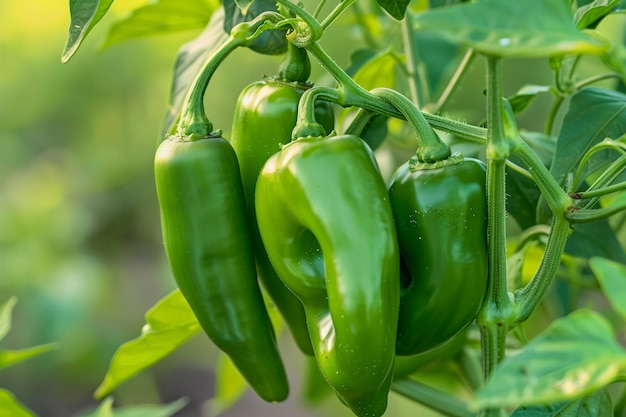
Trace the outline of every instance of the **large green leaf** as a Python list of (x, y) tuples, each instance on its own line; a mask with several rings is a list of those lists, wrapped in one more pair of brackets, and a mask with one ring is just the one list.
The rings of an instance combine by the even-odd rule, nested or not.
[(481, 408), (552, 403), (572, 399), (583, 395), (587, 395), (609, 384), (621, 376), (626, 375), (626, 351), (616, 340), (610, 324), (599, 314), (590, 310), (579, 310), (566, 317), (553, 322), (548, 328), (517, 353), (506, 358), (494, 372), (483, 388), (478, 392), (474, 403), (477, 408)]
[(160, 0), (136, 9), (131, 13), (111, 26), (103, 44), (103, 48), (126, 40), (181, 31), (201, 29), (206, 26), (212, 14), (221, 5), (218, 0)]
[(428, 10), (416, 16), (414, 20), (415, 29), (429, 29), (440, 32), (453, 41), (472, 48), (484, 54), (506, 57), (541, 57), (566, 54), (598, 54), (608, 49), (609, 45), (587, 36), (578, 30), (574, 24), (572, 13), (566, 0), (554, 0), (550, 1), (540, 0), (483, 0), (479, 2), (464, 3), (445, 8)]
[(35, 415), (23, 405), (14, 397), (12, 393), (4, 389), (0, 389), (0, 417), (35, 417)]
[(103, 381), (95, 392), (95, 398), (103, 398), (121, 384), (141, 371), (153, 365), (167, 356), (193, 336), (200, 332), (200, 327), (191, 309), (178, 289), (161, 300), (146, 313), (146, 323), (139, 337), (123, 344), (116, 351)]
[(71, 19), (68, 38), (62, 56), (62, 62), (66, 63), (75, 53), (84, 40), (87, 35), (106, 13), (114, 0), (70, 0), (70, 15)]
[(220, 45), (230, 36), (223, 31), (224, 11), (220, 7), (212, 16), (206, 28), (196, 39), (183, 45), (179, 51), (175, 64), (171, 88), (169, 108), (164, 121), (162, 133), (162, 139), (172, 130), (181, 110), (185, 96), (192, 82), (205, 60), (220, 47)]
[(183, 408), (187, 404), (187, 400), (183, 399), (178, 400), (169, 404), (161, 405), (148, 405), (130, 406), (113, 409), (113, 398), (106, 398), (95, 410), (86, 414), (82, 414), (78, 417), (168, 417), (172, 416)]
[(623, 300), (626, 300), (626, 266), (624, 263), (612, 261), (604, 258), (595, 257), (590, 260), (589, 264), (591, 269), (598, 280), (605, 295), (616, 312), (620, 313), (622, 317), (626, 319), (626, 305)]
[(615, 233), (607, 220), (602, 220), (591, 223), (577, 224), (573, 232), (566, 245), (565, 252), (574, 256), (586, 259), (597, 256), (606, 258), (621, 262), (626, 262), (626, 255)]
[(57, 344), (51, 343), (53, 344), (48, 344), (36, 346), (24, 349), (16, 350), (6, 350), (0, 351), (0, 370), (16, 364), (34, 357), (47, 352), (54, 350), (58, 348)]
[(568, 402), (546, 405), (522, 406), (513, 413), (510, 417), (607, 417), (612, 415), (612, 406), (611, 399), (607, 391), (604, 389), (596, 392), (591, 395)]
[[(563, 121), (550, 171), (554, 177), (560, 184), (564, 185), (568, 173), (574, 172), (580, 163), (585, 153), (593, 146), (606, 138), (617, 139), (626, 133), (626, 94), (603, 88), (585, 88), (573, 95), (566, 115)], [(615, 159), (615, 153), (609, 150), (597, 152), (586, 165), (583, 176), (593, 172)]]
[(4, 338), (9, 331), (11, 327), (12, 312), (13, 308), (17, 302), (16, 297), (10, 297), (4, 304), (0, 305), (0, 341)]

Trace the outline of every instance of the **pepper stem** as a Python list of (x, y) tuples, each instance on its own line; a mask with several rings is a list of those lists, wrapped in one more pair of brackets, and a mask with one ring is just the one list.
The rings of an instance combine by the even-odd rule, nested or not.
[(298, 47), (289, 42), (287, 52), (280, 64), (278, 74), (278, 78), (280, 81), (295, 82), (302, 84), (306, 83), (310, 77), (311, 69), (310, 61), (306, 49)]

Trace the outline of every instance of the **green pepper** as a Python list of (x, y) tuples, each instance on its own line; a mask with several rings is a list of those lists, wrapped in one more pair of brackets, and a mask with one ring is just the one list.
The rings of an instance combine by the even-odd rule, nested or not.
[(270, 260), (281, 279), (304, 305), (309, 333), (320, 370), (341, 400), (358, 416), (380, 416), (386, 408), (388, 392), (392, 380), (399, 301), (399, 252), (393, 219), (386, 188), (372, 153), (364, 142), (356, 136), (342, 136), (301, 138), (287, 145), (267, 161), (258, 179), (256, 191), (256, 206), (259, 229)]
[(268, 401), (282, 401), (288, 396), (288, 384), (284, 368), (278, 353), (272, 326), (258, 285), (246, 218), (245, 202), (237, 159), (231, 145), (220, 136), (200, 137), (171, 136), (160, 144), (155, 157), (155, 178), (160, 207), (163, 237), (166, 252), (175, 280), (205, 332), (216, 345), (229, 356), (237, 368), (260, 397)]
[(456, 155), (439, 163), (421, 164), (414, 159), (400, 167), (392, 179), (389, 189), (390, 199), (396, 224), (401, 256), (401, 300), (396, 351), (401, 355), (411, 355), (428, 351), (452, 338), (474, 320), (482, 304), (487, 285), (488, 250), (487, 245), (486, 168), (481, 161)]
[[(278, 77), (252, 83), (241, 92), (236, 104), (230, 141), (238, 157), (248, 209), (247, 213), (259, 278), (287, 324), (300, 350), (308, 355), (314, 355), (306, 327), (304, 310), (301, 303), (277, 276), (269, 261), (258, 231), (255, 209), (255, 187), (258, 175), (267, 159), (279, 150), (280, 146), (291, 142), (291, 134), (296, 122), (298, 103), (301, 96), (312, 85), (304, 82), (310, 71), (309, 61), (305, 51), (294, 47), (290, 44), (289, 54), (283, 62)], [(329, 132), (333, 130), (334, 118), (331, 106), (326, 102), (320, 102), (317, 107), (317, 117), (324, 128)]]

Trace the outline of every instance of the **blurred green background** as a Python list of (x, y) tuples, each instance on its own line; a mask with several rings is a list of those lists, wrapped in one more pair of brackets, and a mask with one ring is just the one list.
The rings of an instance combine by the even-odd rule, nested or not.
[[(145, 2), (136, 0), (118, 1), (87, 39), (80, 51), (66, 66), (59, 63), (69, 24), (68, 1), (31, 2), (0, 1), (0, 303), (17, 295), (12, 331), (2, 342), (0, 349), (15, 349), (58, 341), (58, 350), (0, 372), (0, 386), (13, 392), (18, 399), (42, 417), (70, 417), (97, 405), (91, 395), (101, 381), (116, 347), (140, 334), (144, 312), (174, 288), (162, 249), (152, 163), (168, 101), (172, 70), (179, 46), (197, 35), (198, 31), (129, 42), (100, 51), (98, 46), (112, 21)], [(169, 402), (187, 396), (192, 403), (178, 415), (200, 417), (213, 393), (213, 366), (217, 352), (206, 337), (197, 337), (157, 366), (126, 383), (115, 394), (116, 405)], [(274, 73), (280, 57), (264, 57), (245, 50), (235, 52), (218, 72), (207, 90), (207, 110), (215, 126), (230, 131), (230, 115), (239, 92), (248, 83)], [(293, 388), (291, 398), (284, 405), (265, 404), (250, 393), (224, 416), (327, 415), (330, 406), (334, 416), (352, 415), (331, 398), (322, 410), (312, 412), (299, 403), (302, 362), (289, 337), (283, 337), (282, 342)], [(483, 115), (482, 62), (478, 62), (465, 86), (450, 107), (476, 110), (461, 114), (470, 122), (478, 122)], [(358, 44), (356, 35), (339, 24), (324, 44), (342, 67), (349, 64), (349, 54)], [(506, 62), (508, 80), (522, 74), (526, 82), (547, 83), (551, 79), (547, 62)], [(550, 103), (540, 103), (521, 117), (526, 128), (541, 129), (540, 116)], [(418, 407), (392, 394), (388, 415), (415, 414)], [(504, 92), (511, 94), (522, 85), (511, 83)], [(315, 65), (313, 79), (321, 72)]]

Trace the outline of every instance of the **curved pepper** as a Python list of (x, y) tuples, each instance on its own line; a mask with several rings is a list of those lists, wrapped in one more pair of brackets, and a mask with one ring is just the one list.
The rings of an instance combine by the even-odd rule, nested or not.
[(389, 193), (395, 219), (401, 255), (402, 275), (401, 306), (398, 326), (397, 353), (401, 355), (411, 355), (428, 351), (452, 338), (473, 321), (481, 307), (487, 286), (488, 249), (487, 242), (486, 167), (481, 161), (474, 159), (464, 159), (458, 160), (451, 159), (439, 164), (416, 164), (415, 160), (409, 161), (399, 168), (391, 182)]
[(166, 252), (175, 280), (205, 332), (218, 347), (226, 353), (259, 396), (268, 401), (282, 401), (288, 396), (288, 383), (282, 362), (277, 351), (273, 329), (258, 285), (246, 219), (244, 195), (236, 156), (230, 144), (219, 136), (188, 140), (172, 135), (159, 146), (155, 159), (155, 178), (160, 207), (163, 237)]
[(370, 149), (357, 136), (337, 136), (325, 138), (302, 138), (289, 144), (267, 161), (258, 179), (256, 191), (256, 207), (258, 224), (269, 258), (281, 279), (301, 300), (305, 309), (309, 333), (320, 369), (341, 400), (359, 416), (380, 416), (386, 408), (388, 391), (392, 380), (399, 301), (399, 255), (393, 219), (385, 185)]
[[(300, 350), (307, 355), (314, 355), (306, 327), (304, 311), (300, 301), (285, 286), (276, 274), (270, 263), (258, 231), (254, 202), (255, 187), (258, 176), (266, 160), (280, 150), (280, 146), (291, 142), (291, 134), (296, 121), (299, 98), (311, 86), (297, 81), (291, 82), (284, 80), (269, 79), (248, 85), (241, 93), (236, 104), (230, 141), (238, 157), (248, 209), (247, 213), (259, 278), (287, 324)], [(328, 132), (333, 130), (334, 118), (331, 106), (326, 102), (319, 102), (316, 111), (317, 119)], [(285, 76), (296, 77), (299, 72), (293, 70)]]
[[(291, 133), (296, 122), (298, 103), (301, 96), (307, 87), (301, 84), (283, 82), (269, 79), (251, 84), (242, 91), (238, 99), (233, 117), (233, 126), (230, 140), (238, 157), (248, 209), (247, 213), (259, 278), (286, 322), (300, 350), (308, 355), (314, 355), (306, 327), (304, 311), (301, 303), (277, 276), (269, 260), (258, 231), (254, 202), (255, 188), (258, 176), (266, 160), (280, 150), (280, 146), (291, 141)], [(320, 102), (317, 117), (327, 130), (332, 131), (334, 120), (332, 109), (329, 103)]]

